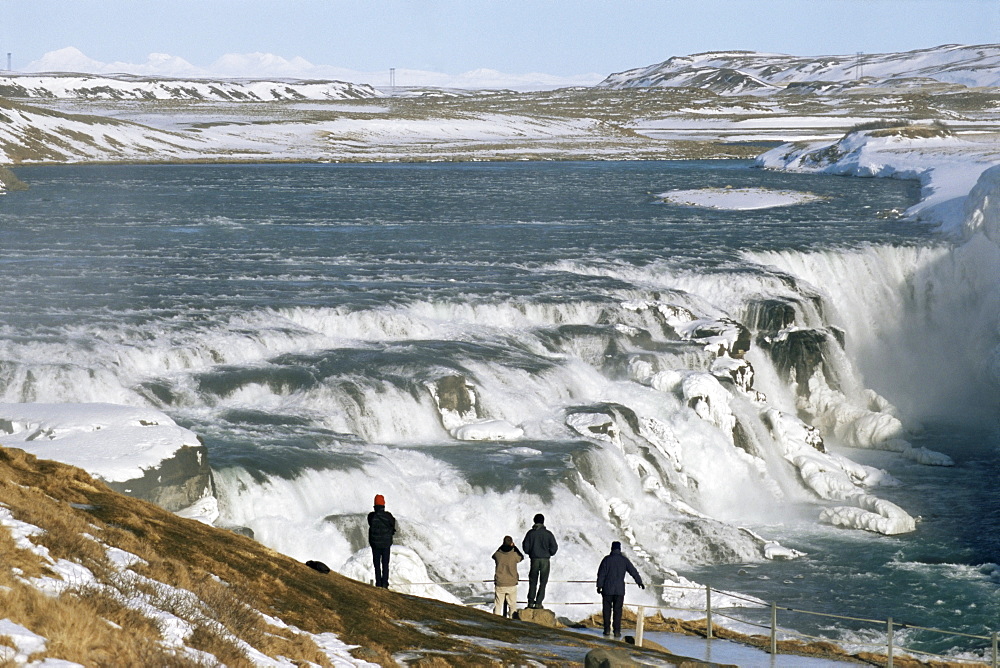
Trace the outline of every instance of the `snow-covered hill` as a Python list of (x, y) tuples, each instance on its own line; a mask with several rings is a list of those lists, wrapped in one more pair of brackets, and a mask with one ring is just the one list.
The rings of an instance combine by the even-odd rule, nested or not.
[(934, 82), (971, 87), (1000, 87), (1000, 44), (972, 46), (946, 45), (932, 48), (899, 53), (834, 55), (830, 56), (795, 56), (744, 51), (713, 52), (673, 57), (664, 62), (611, 75), (598, 85), (607, 88), (684, 87), (707, 88), (721, 94), (739, 94), (777, 91), (784, 89), (805, 91), (816, 86), (802, 87), (803, 83), (828, 83), (866, 87), (910, 85), (917, 82)]
[(379, 93), (371, 86), (338, 81), (320, 81), (281, 79), (258, 80), (254, 79), (182, 79), (141, 77), (129, 75), (106, 76), (65, 73), (43, 74), (10, 74), (0, 77), (0, 96), (12, 98), (117, 100), (195, 100), (241, 102), (251, 102), (360, 99), (378, 97)]
[(200, 137), (162, 131), (136, 124), (103, 117), (61, 113), (35, 107), (24, 106), (0, 100), (0, 163), (106, 161), (156, 161), (194, 159), (205, 149), (205, 142)]

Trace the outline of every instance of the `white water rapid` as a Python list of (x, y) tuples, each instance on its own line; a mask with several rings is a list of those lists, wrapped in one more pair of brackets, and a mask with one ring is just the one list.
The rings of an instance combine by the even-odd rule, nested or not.
[[(851, 461), (850, 448), (884, 449), (928, 466), (949, 466), (949, 456), (910, 443), (921, 420), (951, 414), (979, 420), (995, 412), (999, 371), (1000, 170), (988, 170), (969, 199), (965, 237), (957, 243), (745, 252), (741, 263), (689, 270), (681, 263), (579, 259), (522, 262), (518, 278), (558, 276), (566, 291), (497, 288), (463, 296), (443, 270), (441, 276), (391, 276), (421, 295), (387, 300), (363, 295), (349, 305), (303, 303), (183, 312), (112, 314), (103, 325), (80, 325), (63, 340), (21, 337), (6, 324), (0, 369), (0, 402), (104, 402), (158, 408), (207, 441), (220, 526), (249, 529), (258, 541), (301, 560), (316, 559), (357, 578), (367, 576), (366, 519), (374, 494), (383, 494), (399, 523), (397, 559), (389, 584), (402, 591), (470, 602), (491, 591), (492, 554), (506, 533), (520, 540), (539, 511), (560, 542), (552, 580), (590, 580), (612, 540), (622, 540), (648, 582), (688, 582), (676, 570), (701, 565), (797, 558), (800, 552), (745, 527), (807, 521), (895, 536), (915, 530), (915, 517), (880, 494), (880, 487), (896, 483), (885, 471)], [(701, 592), (651, 588), (629, 596), (632, 603), (702, 604)], [(554, 582), (548, 598), (554, 602), (593, 600), (592, 584)], [(308, 293), (312, 279), (289, 271), (272, 279)], [(361, 251), (352, 259), (358, 283), (368, 270)], [(216, 282), (256, 280), (250, 275), (213, 278)], [(578, 285), (600, 286), (584, 296)]]

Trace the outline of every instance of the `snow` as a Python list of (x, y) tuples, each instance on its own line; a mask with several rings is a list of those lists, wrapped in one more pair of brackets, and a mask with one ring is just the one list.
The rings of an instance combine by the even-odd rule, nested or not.
[(970, 241), (976, 233), (981, 233), (996, 245), (1000, 245), (1000, 164), (985, 170), (981, 173), (977, 182), (965, 202), (964, 212), (961, 225), (954, 228), (956, 232), (963, 241)]
[(175, 512), (176, 515), (211, 525), (218, 519), (220, 512), (217, 497), (209, 495), (201, 498), (192, 505)]
[[(28, 655), (45, 650), (47, 642), (43, 637), (33, 633), (19, 624), (16, 624), (7, 619), (0, 620), (0, 636), (7, 636), (13, 640), (16, 648), (20, 654)], [(22, 660), (28, 657), (17, 657)]]
[[(434, 582), (429, 573), (425, 564), (416, 551), (403, 545), (392, 545), (389, 575), (389, 588), (404, 593), (461, 605), (461, 600)], [(372, 580), (373, 567), (371, 550), (366, 547), (356, 552), (341, 568), (337, 569), (340, 574), (362, 582), (368, 582)]]
[(179, 426), (168, 416), (154, 409), (103, 403), (82, 404), (0, 403), (0, 444), (9, 447), (18, 447), (41, 458), (52, 459), (82, 468), (104, 480), (122, 482), (142, 477), (147, 469), (156, 468), (163, 461), (172, 457), (182, 447), (200, 447), (198, 436), (188, 429)]
[[(645, 631), (644, 637), (665, 647), (674, 654), (723, 665), (734, 665), (746, 667), (761, 666), (772, 668), (842, 668), (847, 665), (858, 665), (853, 661), (842, 661), (786, 654), (771, 655), (764, 650), (730, 641), (716, 638), (710, 640), (699, 637), (653, 631)], [(753, 633), (759, 633), (761, 629), (754, 629)]]
[(14, 541), (16, 548), (23, 550), (27, 550), (45, 559), (49, 560), (49, 554), (47, 548), (35, 545), (32, 541), (27, 539), (31, 536), (38, 535), (45, 532), (36, 526), (15, 519), (8, 508), (0, 506), (0, 526), (6, 527)]
[(451, 432), (457, 440), (473, 441), (490, 440), (516, 440), (522, 437), (524, 433), (522, 429), (513, 425), (505, 420), (487, 420), (459, 426)]
[(687, 206), (729, 210), (754, 210), (794, 205), (822, 200), (820, 196), (806, 192), (760, 188), (703, 188), (701, 189), (673, 190), (661, 193), (655, 196), (668, 203)]
[(134, 565), (139, 564), (145, 564), (146, 562), (136, 555), (116, 547), (111, 546), (106, 549), (107, 555), (112, 564), (121, 569), (129, 568)]
[(347, 644), (340, 640), (336, 634), (330, 633), (321, 633), (319, 634), (311, 634), (310, 637), (317, 646), (326, 656), (334, 666), (356, 666), (364, 668), (377, 667), (379, 664), (372, 663), (353, 657), (349, 651), (357, 646)]
[(566, 424), (581, 436), (613, 443), (616, 447), (621, 448), (621, 443), (618, 430), (613, 417), (605, 413), (591, 413), (577, 412), (566, 417)]
[(912, 532), (916, 529), (915, 520), (898, 506), (892, 503), (867, 494), (846, 494), (844, 500), (852, 502), (853, 506), (837, 506), (824, 509), (820, 515), (821, 521), (846, 528), (859, 529), (890, 535)]
[(820, 521), (847, 528), (860, 529), (890, 535), (912, 532), (916, 527), (915, 519), (898, 506), (865, 492), (862, 486), (876, 484), (885, 479), (884, 473), (857, 464), (843, 457), (823, 452), (819, 449), (823, 444), (818, 431), (795, 416), (769, 408), (766, 412), (766, 420), (776, 438), (786, 448), (785, 459), (795, 466), (803, 482), (821, 499), (837, 502), (848, 502), (848, 506), (839, 505), (825, 508), (820, 513)]
[[(5, 637), (11, 640), (13, 646), (0, 645), (0, 660), (16, 665), (27, 665), (29, 657), (34, 654), (44, 652), (47, 646), (47, 639), (32, 632), (28, 629), (7, 619), (0, 619), (0, 637)], [(36, 666), (44, 665), (48, 668), (54, 668), (58, 666), (78, 666), (79, 664), (64, 661), (46, 660), (45, 664), (33, 662), (29, 665)]]
[(684, 400), (695, 412), (699, 417), (715, 425), (732, 441), (733, 435), (737, 422), (730, 405), (730, 393), (724, 388), (716, 377), (708, 373), (692, 372), (684, 377), (681, 384), (681, 388)]
[(835, 141), (814, 142), (804, 147), (786, 145), (770, 150), (757, 158), (757, 165), (767, 168), (792, 171), (843, 175), (887, 177), (920, 180), (922, 185), (921, 200), (907, 211), (908, 216), (937, 224), (943, 234), (962, 237), (966, 216), (962, 206), (983, 172), (1000, 162), (1000, 155), (993, 144), (972, 141), (956, 136), (913, 138), (898, 136), (874, 136), (869, 130), (850, 133)]
[(905, 85), (907, 81), (922, 80), (973, 87), (994, 87), (1000, 85), (1000, 45), (963, 46), (946, 45), (938, 47), (901, 53), (865, 54), (859, 59), (858, 54), (812, 56), (804, 57), (753, 52), (711, 52), (672, 58), (664, 62), (609, 75), (599, 86), (611, 88), (706, 85), (722, 95), (765, 94), (792, 83), (813, 82), (821, 83), (832, 82), (851, 88), (870, 88)]
[(283, 100), (336, 100), (379, 97), (372, 87), (336, 81), (310, 81), (251, 79), (208, 80), (186, 79), (148, 79), (124, 76), (96, 76), (61, 74), (38, 75), (8, 74), (0, 77), (0, 85), (8, 91), (7, 97), (17, 98), (123, 100), (209, 100), (243, 102), (265, 102)]

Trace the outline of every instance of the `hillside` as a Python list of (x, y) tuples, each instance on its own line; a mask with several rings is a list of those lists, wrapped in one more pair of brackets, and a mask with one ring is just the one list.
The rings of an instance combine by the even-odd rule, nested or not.
[[(383, 590), (332, 573), (323, 575), (248, 538), (176, 516), (149, 503), (118, 494), (75, 467), (33, 457), (18, 449), (0, 449), (0, 609), (0, 664), (22, 665), (48, 658), (85, 665), (233, 666), (464, 665), (526, 664), (555, 665), (579, 664), (590, 649), (610, 645), (578, 634), (498, 618), (480, 611)], [(674, 665), (668, 654), (632, 649), (651, 665)]]
[(743, 52), (719, 52), (673, 57), (663, 62), (610, 75), (601, 85), (534, 92), (445, 90), (428, 88), (399, 88), (388, 95), (369, 86), (333, 81), (222, 79), (214, 80), (87, 75), (66, 73), (10, 74), (0, 77), (0, 164), (91, 162), (294, 161), (365, 162), (541, 160), (618, 160), (752, 158), (771, 146), (761, 142), (835, 140), (858, 123), (873, 119), (942, 120), (961, 134), (994, 132), (1000, 106), (1000, 45), (948, 46), (907, 52), (813, 57)]
[(157, 130), (117, 119), (93, 115), (73, 114), (13, 103), (0, 97), (0, 163), (15, 164), (27, 162), (134, 161), (156, 161), (192, 159), (205, 150), (204, 143), (197, 138)]
[(380, 96), (370, 85), (335, 81), (272, 80), (260, 79), (231, 79), (221, 80), (156, 78), (127, 75), (96, 75), (65, 73), (23, 74), (9, 73), (0, 77), (0, 96), (10, 98), (70, 99), (95, 100), (185, 100), (241, 102), (269, 102), (280, 101), (364, 99)]
[(815, 84), (857, 89), (884, 87), (904, 88), (925, 85), (929, 83), (948, 84), (958, 87), (1000, 87), (1000, 45), (963, 46), (946, 45), (933, 48), (900, 53), (858, 54), (807, 57), (749, 52), (711, 52), (671, 58), (663, 62), (610, 75), (598, 86), (609, 88), (678, 87), (706, 88), (721, 94), (770, 93), (781, 91), (808, 93), (817, 90)]

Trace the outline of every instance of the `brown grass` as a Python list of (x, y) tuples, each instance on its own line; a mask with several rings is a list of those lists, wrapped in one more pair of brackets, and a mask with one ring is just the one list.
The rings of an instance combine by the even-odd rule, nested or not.
[[(31, 630), (47, 639), (47, 648), (43, 656), (92, 665), (174, 665), (173, 653), (157, 643), (158, 633), (153, 625), (134, 612), (131, 624), (119, 615), (121, 605), (103, 605), (94, 597), (81, 597), (71, 594), (52, 598), (26, 583), (16, 582), (0, 593), (0, 606), (6, 618)], [(116, 617), (121, 621), (126, 621), (127, 626), (116, 626), (109, 617)], [(12, 641), (3, 644), (14, 646)], [(172, 663), (161, 663), (161, 659)], [(181, 665), (195, 665), (189, 662)]]
[(953, 132), (943, 124), (934, 123), (930, 124), (915, 124), (891, 128), (887, 128), (871, 132), (870, 135), (874, 137), (881, 137), (896, 136), (904, 138), (921, 139), (952, 136)]
[[(0, 557), (22, 573), (0, 568), (0, 602), (5, 616), (50, 640), (46, 656), (89, 665), (195, 666), (219, 662), (231, 666), (251, 665), (241, 641), (265, 655), (328, 667), (330, 663), (309, 636), (300, 633), (335, 633), (343, 642), (359, 646), (353, 654), (379, 665), (398, 666), (395, 656), (405, 654), (410, 665), (566, 665), (540, 648), (559, 643), (576, 649), (580, 663), (588, 650), (601, 643), (564, 631), (507, 620), (480, 611), (378, 589), (333, 573), (323, 575), (246, 537), (178, 517), (151, 504), (116, 493), (74, 467), (38, 459), (19, 450), (0, 448), (0, 500), (16, 517), (48, 531), (36, 539), (62, 558), (84, 564), (98, 576), (98, 584), (75, 583), (59, 597), (46, 596), (21, 579), (46, 575), (42, 558), (16, 547), (5, 530), (0, 529)], [(214, 658), (203, 663), (162, 646), (160, 630), (153, 620), (123, 603), (139, 599), (186, 620), (194, 630), (186, 643)], [(85, 533), (144, 559), (124, 572), (113, 566)], [(281, 619), (289, 628), (272, 627), (257, 611)], [(476, 637), (497, 641), (483, 645)], [(156, 586), (159, 581), (175, 589)]]

